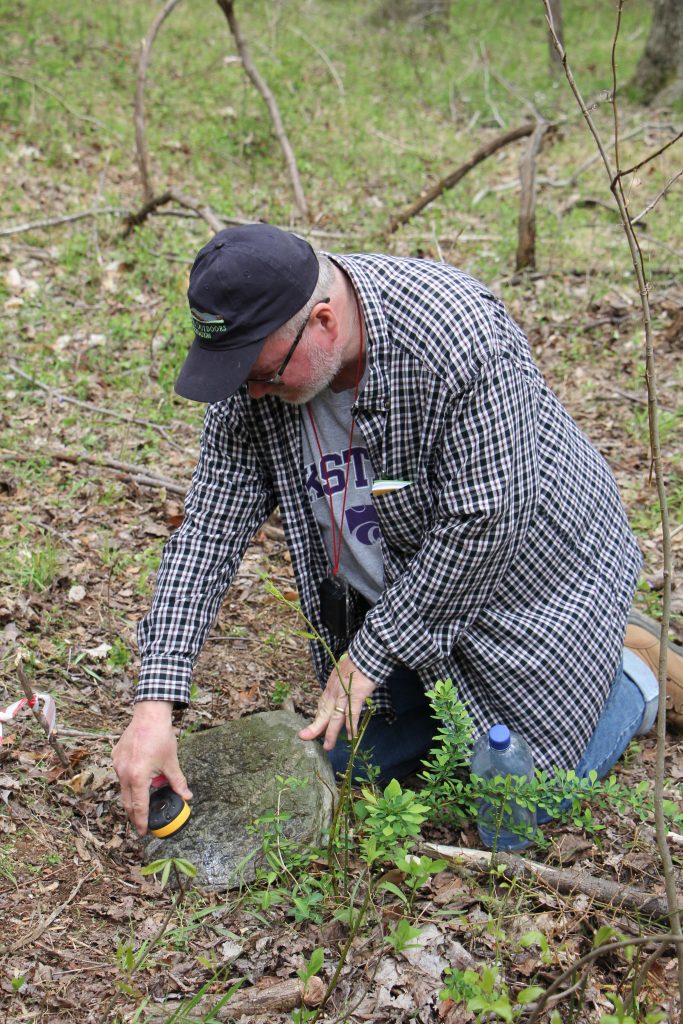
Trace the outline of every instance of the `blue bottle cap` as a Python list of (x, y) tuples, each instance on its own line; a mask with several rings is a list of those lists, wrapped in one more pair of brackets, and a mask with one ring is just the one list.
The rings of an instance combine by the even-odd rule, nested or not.
[(495, 724), (489, 731), (489, 744), (491, 748), (498, 750), (504, 750), (509, 747), (511, 738), (509, 728), (503, 724)]

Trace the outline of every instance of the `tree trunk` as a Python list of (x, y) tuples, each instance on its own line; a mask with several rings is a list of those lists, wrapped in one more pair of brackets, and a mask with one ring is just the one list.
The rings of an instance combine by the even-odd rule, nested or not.
[(667, 103), (683, 95), (683, 3), (679, 0), (653, 0), (653, 18), (649, 35), (642, 55), (631, 83), (639, 100), (646, 104), (656, 101)]

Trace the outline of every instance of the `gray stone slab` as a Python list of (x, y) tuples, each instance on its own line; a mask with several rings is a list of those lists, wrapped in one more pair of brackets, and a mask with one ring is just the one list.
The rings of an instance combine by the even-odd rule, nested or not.
[(246, 830), (260, 815), (275, 810), (282, 785), (277, 780), (277, 775), (306, 780), (306, 786), (285, 792), (281, 799), (281, 810), (291, 816), (284, 826), (287, 837), (306, 845), (317, 845), (331, 820), (335, 784), (329, 761), (318, 743), (301, 741), (296, 734), (307, 722), (299, 716), (285, 710), (257, 714), (183, 737), (179, 745), (179, 758), (194, 796), (190, 820), (177, 835), (162, 839), (149, 836), (144, 839), (144, 858), (147, 863), (165, 857), (178, 857), (190, 861), (199, 871), (194, 883), (204, 888), (219, 891), (236, 887), (253, 879), (257, 860), (251, 855), (260, 849), (259, 836)]

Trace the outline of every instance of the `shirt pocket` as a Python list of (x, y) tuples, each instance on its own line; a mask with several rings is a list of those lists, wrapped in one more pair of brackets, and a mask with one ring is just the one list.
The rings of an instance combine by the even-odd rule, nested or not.
[(372, 500), (376, 511), (383, 540), (396, 553), (405, 556), (413, 556), (421, 546), (425, 519), (425, 503), (422, 489), (415, 483), (393, 492), (374, 496)]

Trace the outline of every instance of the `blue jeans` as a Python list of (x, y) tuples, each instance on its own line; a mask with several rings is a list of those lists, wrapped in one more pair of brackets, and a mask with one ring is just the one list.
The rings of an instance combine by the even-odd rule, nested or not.
[[(361, 744), (361, 750), (366, 758), (379, 768), (379, 783), (384, 785), (393, 778), (401, 778), (420, 769), (433, 741), (437, 726), (417, 674), (407, 668), (397, 668), (388, 679), (397, 719), (391, 725), (380, 714), (371, 718)], [(591, 739), (576, 768), (577, 776), (586, 776), (594, 769), (600, 779), (613, 767), (635, 735), (651, 727), (656, 712), (657, 682), (651, 671), (630, 652), (624, 651), (624, 662), (619, 668), (608, 697)], [(343, 774), (348, 764), (349, 744), (340, 738), (329, 756), (335, 773)], [(354, 766), (354, 778), (366, 778), (366, 772), (362, 757)], [(539, 823), (549, 818), (539, 812)]]

